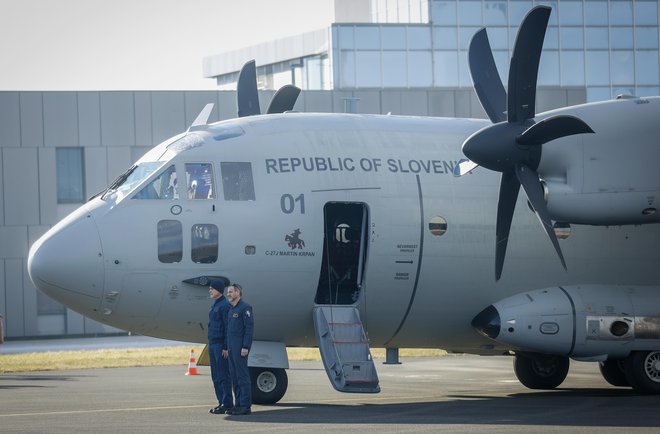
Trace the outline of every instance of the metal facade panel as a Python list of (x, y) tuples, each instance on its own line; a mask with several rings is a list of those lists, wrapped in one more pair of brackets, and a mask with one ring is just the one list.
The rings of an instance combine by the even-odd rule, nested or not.
[(107, 153), (109, 148), (101, 147), (86, 147), (84, 151), (85, 179), (86, 196), (90, 197), (105, 189), (113, 179), (109, 179), (108, 174), (108, 168)]
[(0, 258), (0, 314), (4, 316), (3, 323), (3, 327), (6, 323), (7, 311), (6, 297), (5, 280), (5, 261)]
[(43, 128), (43, 100), (41, 92), (20, 92), (20, 116), (21, 138), (21, 146), (26, 147), (32, 147), (43, 146), (44, 137)]
[(165, 91), (161, 92), (152, 92), (152, 110), (153, 132), (153, 138), (154, 144), (160, 143), (166, 139), (182, 132), (186, 130), (184, 107), (184, 92), (178, 91)]
[(101, 114), (101, 142), (102, 146), (131, 146), (135, 145), (135, 130), (134, 101), (132, 92), (102, 92), (100, 96)]
[(23, 276), (22, 265), (25, 259), (5, 259), (5, 297), (7, 306), (4, 323), (5, 329), (5, 337), (20, 337), (25, 336), (24, 317)]
[(554, 89), (546, 89), (537, 89), (536, 109), (536, 113), (539, 113), (558, 108), (565, 107), (567, 104), (567, 98), (566, 91), (558, 88)]
[(25, 327), (24, 332), (26, 336), (35, 336), (39, 334), (38, 331), (37, 290), (30, 279), (27, 270), (27, 262), (21, 261), (23, 289), (24, 327)]
[[(369, 114), (381, 114), (381, 91), (353, 91), (353, 97), (359, 100), (357, 103), (358, 113)], [(342, 102), (342, 106), (335, 106), (336, 111), (343, 110), (343, 100)]]
[(237, 117), (237, 100), (236, 91), (219, 91), (218, 94), (218, 105), (217, 110), (219, 119), (223, 120), (227, 119), (231, 119)]
[(28, 250), (28, 235), (27, 226), (23, 225), (18, 226), (4, 226), (0, 227), (0, 259), (20, 259), (27, 258)]
[(455, 95), (453, 91), (449, 90), (432, 90), (428, 92), (429, 115), (439, 117), (453, 117), (455, 114)]
[(4, 212), (5, 207), (4, 194), (5, 183), (4, 178), (4, 171), (3, 169), (4, 165), (3, 160), (4, 162), (4, 151), (2, 147), (0, 147), (0, 226), (4, 225), (5, 221)]
[(101, 131), (100, 96), (99, 92), (77, 92), (78, 118), (79, 144), (84, 147), (101, 146)]
[(214, 91), (188, 91), (184, 93), (185, 103), (185, 122), (186, 128), (188, 128), (207, 104), (213, 103), (214, 107), (208, 119), (208, 124), (219, 121), (218, 113), (219, 105), (218, 96), (218, 92)]
[(307, 112), (329, 113), (333, 112), (333, 106), (332, 95), (330, 92), (318, 91), (304, 91), (301, 95), (304, 99), (304, 110)]
[(107, 149), (107, 160), (108, 180), (108, 184), (113, 180), (126, 171), (132, 164), (130, 148), (128, 147), (115, 147)]
[(390, 113), (394, 115), (399, 115), (403, 114), (402, 109), (402, 98), (401, 91), (387, 90), (382, 90), (382, 110), (383, 114)]
[(50, 147), (48, 148), (38, 148), (38, 165), (39, 169), (38, 174), (39, 187), (38, 191), (40, 218), (40, 224), (49, 225), (53, 225), (58, 222), (57, 209), (57, 182), (55, 148)]
[(477, 95), (475, 91), (470, 91), (470, 118), (489, 119), (479, 100)]
[(20, 146), (20, 115), (19, 92), (0, 92), (0, 148), (5, 147), (16, 147)]
[(470, 97), (471, 99), (470, 92), (465, 90), (455, 90), (455, 116), (458, 117), (466, 118), (470, 117), (471, 110)]
[(5, 214), (5, 225), (14, 225), (39, 224), (39, 186), (38, 182), (39, 176), (34, 175), (38, 173), (37, 148), (4, 148), (3, 153), (3, 179)]
[(135, 106), (135, 118), (136, 146), (152, 146), (158, 144), (153, 140), (152, 117), (152, 92), (135, 92), (134, 96)]
[(428, 116), (428, 103), (427, 92), (422, 90), (409, 90), (411, 91), (402, 92), (401, 97), (401, 114), (421, 116)]
[(78, 127), (78, 110), (76, 92), (46, 92), (43, 96), (44, 140), (46, 146), (63, 147), (79, 146)]
[(73, 335), (79, 335), (85, 333), (85, 320), (84, 316), (74, 311), (67, 309), (65, 314), (66, 316), (66, 334)]

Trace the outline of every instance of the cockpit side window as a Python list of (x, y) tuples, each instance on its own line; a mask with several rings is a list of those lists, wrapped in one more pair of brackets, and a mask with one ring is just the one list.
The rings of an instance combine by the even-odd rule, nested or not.
[(185, 163), (187, 192), (188, 199), (213, 199), (215, 196), (213, 170), (211, 163)]
[(157, 177), (136, 194), (132, 199), (158, 199), (175, 200), (179, 198), (177, 190), (177, 180), (175, 166), (171, 164), (161, 175)]
[(255, 201), (255, 194), (252, 171), (250, 162), (222, 162), (221, 167), (222, 181), (223, 185), (224, 199), (230, 201)]

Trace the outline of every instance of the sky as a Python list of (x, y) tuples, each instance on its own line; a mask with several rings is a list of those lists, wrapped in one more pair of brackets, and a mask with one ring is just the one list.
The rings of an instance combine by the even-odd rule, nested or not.
[(202, 78), (202, 57), (326, 27), (332, 20), (332, 0), (0, 0), (0, 90), (189, 90), (216, 89), (215, 80)]

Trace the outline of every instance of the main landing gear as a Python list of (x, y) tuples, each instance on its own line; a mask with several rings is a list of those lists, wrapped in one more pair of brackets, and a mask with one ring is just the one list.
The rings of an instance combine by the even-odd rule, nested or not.
[(268, 404), (273, 404), (277, 402), (283, 397), (286, 392), (288, 384), (288, 378), (285, 369), (279, 368), (273, 368), (249, 367), (251, 379), (252, 393), (252, 403), (261, 405)]

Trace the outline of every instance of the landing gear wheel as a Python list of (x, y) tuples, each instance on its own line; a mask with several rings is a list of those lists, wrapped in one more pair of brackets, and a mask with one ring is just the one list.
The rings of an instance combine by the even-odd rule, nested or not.
[(256, 404), (273, 404), (279, 401), (284, 395), (287, 389), (288, 383), (288, 378), (285, 370), (280, 368), (262, 368), (250, 367), (250, 372), (252, 387), (252, 401)]
[(628, 382), (636, 392), (646, 394), (660, 394), (660, 351), (641, 351), (633, 352), (625, 361), (625, 372)]
[(559, 386), (565, 379), (567, 375), (569, 367), (569, 361), (568, 357), (537, 354), (516, 354), (514, 362), (514, 371), (519, 381), (525, 386), (531, 389), (553, 389)]
[(611, 385), (619, 387), (630, 387), (630, 384), (626, 378), (624, 360), (620, 359), (610, 359), (598, 363), (601, 375)]

